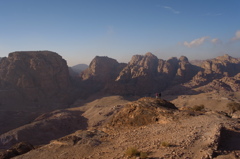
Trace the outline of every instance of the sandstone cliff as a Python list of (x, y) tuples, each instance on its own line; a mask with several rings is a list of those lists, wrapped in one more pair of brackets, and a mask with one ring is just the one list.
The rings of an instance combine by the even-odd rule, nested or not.
[(88, 80), (95, 80), (99, 82), (103, 82), (101, 81), (108, 82), (114, 80), (117, 76), (119, 72), (125, 65), (125, 64), (118, 63), (116, 60), (108, 57), (104, 57), (96, 56), (92, 61), (87, 69), (80, 75), (83, 81)]
[(197, 66), (190, 64), (187, 58), (183, 56), (178, 59), (174, 57), (166, 61), (158, 58), (151, 53), (146, 53), (144, 56), (138, 55), (133, 56), (131, 60), (125, 68), (121, 71), (116, 79), (115, 83), (111, 85), (107, 84), (106, 91), (109, 92), (118, 94), (141, 95), (151, 94), (162, 91), (171, 85), (179, 84), (188, 81), (196, 74), (199, 69)]
[(240, 71), (240, 60), (236, 58), (234, 58), (228, 55), (223, 55), (225, 56), (220, 56), (211, 60), (207, 60), (203, 62), (201, 66), (202, 70), (198, 72), (196, 76), (195, 75), (190, 83), (191, 87), (197, 87), (205, 85), (215, 80), (220, 79), (226, 77), (233, 77), (239, 73)]
[(88, 68), (85, 70), (80, 74), (80, 89), (84, 90), (83, 96), (87, 96), (98, 91), (99, 91), (104, 88), (104, 86), (108, 83), (114, 82), (117, 77), (119, 73), (119, 72), (127, 65), (123, 63), (119, 63), (114, 59), (107, 57), (96, 56), (91, 62)]
[[(159, 59), (153, 54), (148, 52), (144, 55), (134, 55), (127, 65), (120, 65), (116, 60), (105, 57), (96, 57), (90, 65), (90, 67), (81, 74), (82, 82), (82, 86), (86, 86), (84, 90), (90, 88), (96, 92), (102, 90), (106, 93), (124, 95), (152, 95), (157, 92), (160, 92), (170, 88), (175, 88), (170, 91), (170, 94), (186, 92), (189, 89), (196, 88), (208, 84), (214, 80), (223, 78), (224, 77), (233, 77), (240, 72), (240, 60), (236, 58), (231, 57), (228, 55), (221, 56), (211, 60), (201, 61), (201, 65), (197, 66), (190, 63), (187, 57), (183, 56), (178, 59), (175, 57), (165, 60)], [(239, 88), (231, 88), (231, 90), (236, 90)]]
[(60, 105), (67, 104), (69, 96), (67, 93), (71, 87), (71, 82), (69, 76), (68, 68), (65, 60), (60, 56), (56, 53), (48, 51), (28, 51), (26, 52), (16, 52), (10, 53), (8, 57), (3, 58), (0, 62), (0, 97), (1, 107), (16, 107), (20, 108), (20, 105), (35, 107), (41, 107), (44, 105), (48, 105), (54, 106), (54, 102)]

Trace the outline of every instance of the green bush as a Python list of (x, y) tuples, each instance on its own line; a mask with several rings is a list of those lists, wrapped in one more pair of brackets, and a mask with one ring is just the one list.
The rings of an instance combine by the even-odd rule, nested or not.
[(233, 113), (239, 110), (240, 110), (240, 103), (235, 102), (231, 102), (227, 104), (228, 109), (229, 107), (230, 113)]

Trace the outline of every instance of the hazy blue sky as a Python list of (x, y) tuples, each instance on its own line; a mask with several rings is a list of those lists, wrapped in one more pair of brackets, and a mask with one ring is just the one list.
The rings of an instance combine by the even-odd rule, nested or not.
[(235, 57), (240, 57), (240, 0), (127, 0), (0, 0), (0, 57), (8, 56), (8, 53), (15, 51), (40, 50), (49, 50), (59, 53), (63, 58), (67, 60), (70, 66), (81, 63), (88, 64), (96, 55), (101, 56), (106, 56), (114, 58), (121, 62), (127, 62), (131, 59), (132, 55), (139, 54), (144, 54), (147, 52), (151, 52), (161, 59), (167, 59), (173, 56), (178, 57), (184, 55), (191, 59), (205, 59), (215, 57), (226, 53)]

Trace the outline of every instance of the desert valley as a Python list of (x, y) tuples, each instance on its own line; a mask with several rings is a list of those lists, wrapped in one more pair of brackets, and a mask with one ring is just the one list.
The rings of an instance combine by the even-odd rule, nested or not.
[[(20, 51), (11, 53), (6, 57), (2, 57), (0, 61), (0, 159), (6, 159), (10, 158), (21, 159), (116, 159), (142, 158), (163, 159), (231, 159), (240, 158), (240, 58), (227, 55), (220, 56), (213, 59), (190, 61), (184, 56), (171, 58), (167, 60), (160, 59), (153, 54), (149, 52), (144, 55), (134, 55), (128, 63), (120, 63), (116, 60), (105, 56), (96, 56), (88, 66), (80, 64), (81, 68), (68, 67), (66, 61), (57, 53), (49, 51)], [(156, 98), (155, 93), (161, 93), (161, 97)]]

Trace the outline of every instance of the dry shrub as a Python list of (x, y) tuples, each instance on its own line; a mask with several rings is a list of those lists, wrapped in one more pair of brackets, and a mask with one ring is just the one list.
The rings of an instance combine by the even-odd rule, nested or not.
[(201, 111), (206, 107), (203, 105), (196, 105), (194, 106), (193, 106), (192, 110), (195, 111)]
[(141, 152), (137, 150), (138, 149), (131, 147), (133, 148), (128, 148), (125, 153), (128, 157), (138, 157), (142, 159), (146, 159), (148, 157), (148, 153), (146, 152)]
[(240, 103), (235, 102), (231, 102), (227, 104), (228, 109), (229, 107), (230, 113), (233, 113), (239, 110), (240, 110)]
[(140, 152), (135, 148), (128, 148), (126, 151), (126, 155), (130, 157), (136, 156), (140, 156)]
[(163, 142), (162, 141), (161, 146), (166, 147), (170, 147), (171, 145), (171, 144), (167, 142)]
[(142, 159), (146, 159), (148, 157), (148, 153), (146, 152), (140, 152), (140, 158)]

